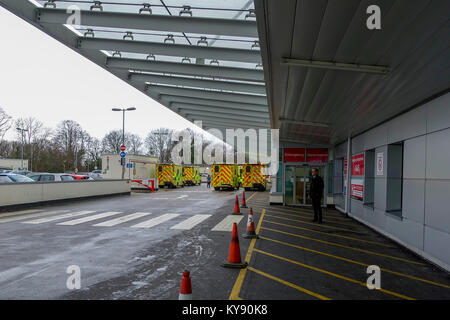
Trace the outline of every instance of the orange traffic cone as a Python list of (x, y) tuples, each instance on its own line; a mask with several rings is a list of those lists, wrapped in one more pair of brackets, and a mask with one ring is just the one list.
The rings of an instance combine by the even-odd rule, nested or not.
[(243, 191), (242, 196), (242, 203), (241, 208), (247, 208), (245, 197), (245, 191)]
[(242, 213), (240, 213), (239, 204), (238, 196), (236, 195), (235, 203), (234, 207), (234, 211), (233, 214), (236, 215), (242, 215)]
[(238, 235), (237, 230), (237, 223), (234, 223), (233, 226), (232, 233), (232, 237), (229, 249), (228, 260), (229, 261), (225, 261), (222, 265), (223, 267), (238, 268), (244, 268), (247, 266), (247, 262), (241, 262), (241, 258), (240, 251)]
[(180, 289), (179, 296), (179, 300), (192, 300), (192, 290), (191, 285), (190, 272), (187, 270), (185, 270), (182, 274), (181, 284)]
[(255, 227), (253, 217), (253, 212), (251, 207), (248, 215), (247, 230), (246, 234), (243, 235), (244, 238), (258, 238), (258, 236), (255, 231)]

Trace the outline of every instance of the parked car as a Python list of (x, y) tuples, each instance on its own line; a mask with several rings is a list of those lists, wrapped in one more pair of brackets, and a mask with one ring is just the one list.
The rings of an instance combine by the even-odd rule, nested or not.
[(36, 182), (28, 177), (22, 175), (10, 173), (1, 173), (0, 176), (0, 183), (11, 183), (30, 182)]
[(35, 174), (31, 171), (27, 170), (14, 170), (12, 171), (11, 172), (11, 173), (18, 174), (26, 176), (30, 177), (29, 176), (33, 174)]
[(68, 174), (58, 173), (33, 173), (33, 174), (29, 176), (29, 177), (35, 181), (43, 182), (44, 181), (71, 181), (75, 180), (72, 176)]
[(70, 176), (74, 178), (74, 180), (80, 181), (87, 180), (94, 180), (93, 178), (88, 175), (71, 174)]
[(103, 178), (103, 174), (101, 170), (94, 170), (88, 174), (94, 179), (101, 179)]

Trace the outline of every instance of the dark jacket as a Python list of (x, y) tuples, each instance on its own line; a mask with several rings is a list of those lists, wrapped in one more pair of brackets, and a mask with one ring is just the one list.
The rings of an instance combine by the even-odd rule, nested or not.
[(323, 194), (324, 184), (323, 180), (320, 176), (316, 175), (316, 177), (313, 177), (311, 181), (310, 188), (310, 197), (313, 199), (319, 199), (321, 198)]

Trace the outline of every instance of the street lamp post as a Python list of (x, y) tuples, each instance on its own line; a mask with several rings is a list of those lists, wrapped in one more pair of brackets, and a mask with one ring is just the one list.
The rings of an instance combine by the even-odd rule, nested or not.
[(16, 129), (19, 131), (21, 131), (21, 168), (23, 171), (24, 167), (24, 132), (29, 130), (26, 129), (17, 127)]
[[(123, 115), (123, 120), (122, 139), (122, 145), (125, 145), (125, 112), (128, 111), (133, 111), (137, 109), (135, 107), (131, 107), (129, 108), (112, 108), (112, 111), (122, 111)], [(124, 179), (125, 167), (125, 161), (121, 160), (122, 162), (122, 179)]]

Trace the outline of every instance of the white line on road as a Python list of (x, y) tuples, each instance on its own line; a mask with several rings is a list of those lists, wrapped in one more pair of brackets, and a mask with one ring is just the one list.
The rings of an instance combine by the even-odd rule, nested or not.
[(150, 228), (164, 222), (172, 219), (180, 215), (178, 214), (164, 214), (160, 216), (143, 222), (132, 226), (130, 227), (137, 228)]
[(153, 213), (147, 212), (135, 212), (137, 213), (130, 214), (125, 216), (110, 220), (95, 224), (92, 226), (102, 226), (109, 227), (113, 226), (129, 221), (136, 219), (152, 214)]
[(68, 210), (54, 210), (56, 211), (51, 211), (40, 213), (31, 214), (25, 215), (18, 217), (14, 217), (2, 219), (0, 219), (0, 223), (4, 223), (22, 220), (25, 219), (37, 217), (44, 216), (61, 213), (70, 211)]
[(42, 212), (44, 210), (40, 209), (36, 210), (34, 209), (30, 209), (28, 210), (24, 210), (12, 212), (6, 213), (2, 213), (0, 214), (0, 218), (8, 217), (13, 216), (19, 215), (23, 214), (32, 213)]
[(37, 224), (49, 222), (63, 219), (77, 216), (89, 214), (94, 212), (96, 211), (81, 211), (77, 212), (74, 212), (66, 214), (54, 216), (46, 218), (37, 219), (23, 222), (21, 223), (32, 224)]
[(197, 214), (185, 220), (170, 228), (171, 229), (185, 230), (189, 230), (191, 229), (198, 224), (210, 217), (212, 215), (206, 214)]
[(233, 224), (235, 221), (238, 225), (239, 223), (243, 217), (243, 215), (229, 215), (216, 225), (211, 231), (232, 231)]
[(99, 214), (90, 216), (88, 217), (72, 220), (60, 223), (57, 224), (59, 225), (75, 225), (94, 220), (103, 218), (122, 213), (123, 212), (106, 212)]
[(180, 199), (188, 197), (187, 195), (182, 195), (178, 197), (175, 199)]

